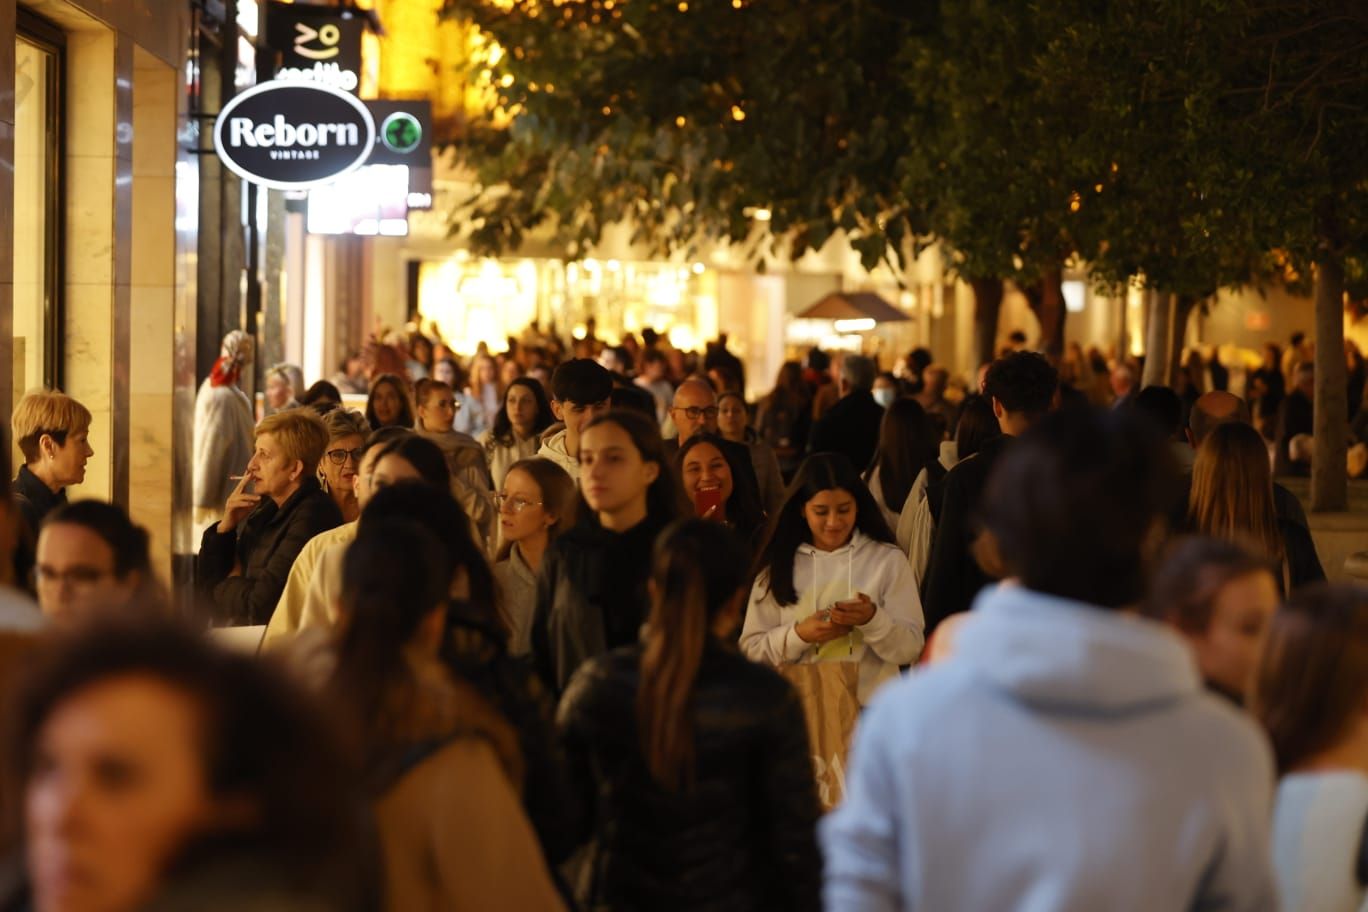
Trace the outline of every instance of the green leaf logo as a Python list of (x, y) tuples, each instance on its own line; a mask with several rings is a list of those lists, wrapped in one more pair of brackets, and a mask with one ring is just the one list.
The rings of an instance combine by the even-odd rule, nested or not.
[(422, 128), (418, 120), (410, 113), (400, 111), (390, 114), (383, 122), (381, 128), (381, 140), (387, 148), (398, 154), (406, 154), (415, 150), (422, 141)]

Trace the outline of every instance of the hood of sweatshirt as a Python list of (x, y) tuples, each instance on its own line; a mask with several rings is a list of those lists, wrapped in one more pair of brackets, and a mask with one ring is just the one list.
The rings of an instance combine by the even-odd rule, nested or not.
[(542, 447), (566, 459), (572, 458), (568, 451), (566, 442), (568, 430), (561, 424), (558, 430), (550, 429), (541, 437)]
[(955, 637), (953, 661), (962, 662), (973, 673), (1016, 699), (1047, 711), (1119, 714), (1151, 711), (1201, 692), (1201, 683), (1194, 657), (1179, 635), (1157, 622), (1036, 592), (1014, 584), (1003, 584), (985, 589), (976, 600), (973, 610)]

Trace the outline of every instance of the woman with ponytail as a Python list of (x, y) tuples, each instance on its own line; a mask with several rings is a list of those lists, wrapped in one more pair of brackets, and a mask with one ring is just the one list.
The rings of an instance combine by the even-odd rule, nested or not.
[(814, 841), (818, 810), (803, 711), (794, 690), (773, 671), (745, 659), (734, 646), (747, 580), (743, 544), (729, 528), (694, 518), (667, 527), (655, 545), (649, 584), (651, 610), (642, 640), (587, 662), (569, 683), (558, 717), (571, 770), (582, 794), (594, 805), (598, 851), (586, 907), (676, 910), (707, 908), (813, 910), (820, 908), (821, 861)]
[(532, 828), (521, 807), (524, 761), (514, 730), (476, 688), (453, 673), (446, 658), (448, 611), (457, 569), (448, 551), (426, 525), (418, 521), (366, 514), (362, 517), (356, 541), (347, 550), (344, 567), (343, 625), (332, 691), (349, 725), (355, 752), (363, 760), (366, 786), (373, 802), (384, 870), (386, 909), (564, 909)]

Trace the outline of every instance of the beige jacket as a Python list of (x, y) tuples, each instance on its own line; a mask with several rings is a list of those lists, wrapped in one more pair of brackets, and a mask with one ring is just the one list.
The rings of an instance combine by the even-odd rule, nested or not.
[(526, 439), (516, 439), (512, 446), (497, 444), (491, 440), (491, 432), (487, 431), (480, 435), (479, 440), (485, 451), (491, 476), (493, 489), (497, 493), (502, 487), (504, 478), (512, 465), (521, 460), (536, 457), (541, 444), (540, 438), (535, 435)]
[[(335, 596), (341, 592), (341, 559), (348, 545), (356, 539), (358, 523), (354, 521), (317, 535), (306, 544), (296, 559), (276, 608), (267, 626), (262, 643), (263, 650), (279, 647), (302, 629), (312, 626), (335, 626), (337, 619)], [(335, 548), (337, 552), (327, 560), (328, 573), (322, 573), (319, 569), (324, 563), (324, 555)]]
[(419, 694), (392, 747), (402, 756), (405, 743), (419, 744), (436, 738), (442, 745), (402, 774), (373, 805), (381, 841), (386, 890), (385, 908), (397, 912), (485, 912), (489, 910), (564, 910), (537, 839), (522, 807), (515, 782), (522, 782), (522, 761), (513, 729), (466, 682), (452, 679), (445, 667), (414, 668), (419, 674)]

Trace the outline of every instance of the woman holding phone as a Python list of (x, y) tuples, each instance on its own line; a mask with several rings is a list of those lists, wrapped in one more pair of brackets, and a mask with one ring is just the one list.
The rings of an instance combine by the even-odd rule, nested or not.
[(684, 490), (693, 502), (696, 516), (703, 519), (719, 522), (734, 529), (745, 542), (753, 548), (756, 535), (762, 530), (765, 516), (758, 494), (754, 489), (752, 473), (745, 471), (749, 467), (734, 463), (735, 448), (726, 447), (720, 438), (709, 433), (700, 433), (691, 437), (681, 445), (676, 460)]
[(810, 456), (798, 470), (786, 501), (760, 551), (740, 643), (749, 658), (776, 666), (829, 662), (858, 665), (858, 701), (865, 706), (877, 687), (917, 660), (924, 644), (924, 616), (907, 557), (899, 549), (879, 507), (846, 456), (827, 453)]

